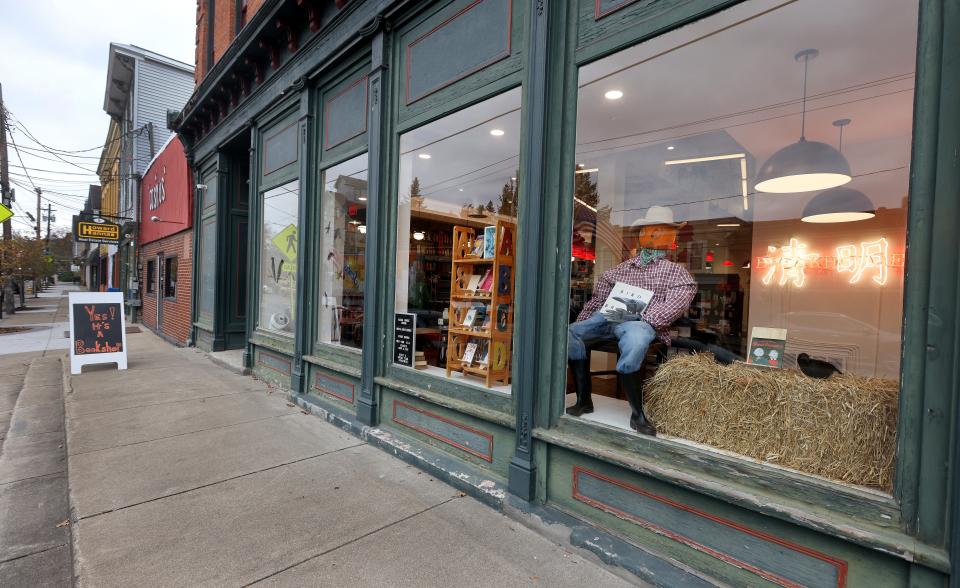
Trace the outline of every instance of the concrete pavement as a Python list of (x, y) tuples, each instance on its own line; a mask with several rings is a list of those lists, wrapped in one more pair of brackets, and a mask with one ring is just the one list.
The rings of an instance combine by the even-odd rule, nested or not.
[[(96, 365), (71, 378), (63, 355), (30, 358), (29, 369), (0, 363), (0, 372), (24, 379), (13, 416), (45, 458), (31, 460), (30, 491), (0, 480), (0, 518), (20, 499), (16, 531), (32, 541), (33, 550), (10, 551), (11, 532), (0, 530), (0, 563), (0, 586), (69, 585), (70, 573), (78, 586), (223, 586), (261, 584), (276, 586), (629, 586), (630, 582), (568, 546), (562, 546), (388, 454), (303, 411), (261, 383), (214, 365), (202, 351), (175, 348), (148, 332), (128, 335), (128, 371)], [(57, 526), (68, 499), (44, 499), (45, 509), (30, 502), (41, 491), (52, 497), (67, 490), (52, 481), (69, 482), (70, 525)], [(58, 405), (56, 379), (48, 373), (56, 361), (65, 403)], [(54, 425), (65, 409), (66, 444), (60, 431), (40, 431)], [(16, 462), (27, 468), (21, 457), (4, 449), (0, 464)], [(66, 463), (51, 458), (53, 448), (66, 453)], [(72, 570), (61, 562), (73, 546)]]

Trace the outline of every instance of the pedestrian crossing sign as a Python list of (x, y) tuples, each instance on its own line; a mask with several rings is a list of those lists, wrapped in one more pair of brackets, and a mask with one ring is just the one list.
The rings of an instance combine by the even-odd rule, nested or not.
[(294, 224), (290, 224), (271, 239), (271, 242), (281, 253), (290, 262), (295, 262), (297, 258), (298, 246), (298, 232), (297, 228)]
[(0, 204), (0, 222), (4, 222), (8, 220), (14, 216), (14, 215), (10, 208), (1, 203)]

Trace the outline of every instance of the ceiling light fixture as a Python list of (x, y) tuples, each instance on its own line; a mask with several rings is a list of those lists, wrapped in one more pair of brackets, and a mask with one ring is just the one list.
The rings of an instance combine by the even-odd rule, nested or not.
[(674, 150), (675, 148), (675, 146), (671, 145), (669, 146), (667, 146), (667, 150)]
[(367, 201), (367, 197), (363, 196), (359, 196), (358, 199), (360, 201)]
[(431, 155), (426, 153), (422, 153), (418, 154), (418, 156), (420, 159), (427, 160), (431, 158)]
[[(801, 221), (811, 223), (834, 223), (851, 222), (869, 219), (875, 217), (875, 208), (873, 203), (863, 192), (843, 186), (839, 186), (822, 192), (810, 200), (803, 209)], [(833, 126), (838, 127), (840, 132), (838, 146), (838, 151), (842, 153), (842, 138), (843, 128), (850, 123), (851, 119), (839, 119), (833, 122)]]
[(715, 226), (720, 227), (739, 227), (742, 225), (739, 223), (719, 223)]
[(492, 136), (502, 136), (506, 133), (501, 129), (493, 129), (489, 131)]
[(828, 189), (846, 184), (852, 179), (849, 164), (840, 152), (827, 144), (815, 141), (807, 141), (805, 137), (805, 124), (808, 62), (819, 55), (819, 51), (815, 49), (805, 49), (795, 55), (796, 61), (803, 61), (804, 69), (801, 133), (799, 141), (783, 148), (772, 155), (759, 170), (755, 187), (757, 191), (771, 193), (794, 193)]
[(609, 100), (617, 100), (621, 99), (624, 95), (622, 91), (618, 90), (608, 90), (604, 95), (605, 98)]
[(597, 172), (599, 171), (599, 168), (590, 168), (586, 169), (577, 169), (574, 174), (585, 174)]

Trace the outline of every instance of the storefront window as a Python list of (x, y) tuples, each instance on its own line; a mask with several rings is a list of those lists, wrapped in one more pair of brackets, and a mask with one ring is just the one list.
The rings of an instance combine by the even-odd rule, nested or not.
[(572, 259), (569, 319), (567, 413), (608, 426), (737, 454), (838, 481), (890, 490), (892, 482), (898, 402), (917, 16), (917, 4), (888, 0), (774, 2), (757, 0), (744, 4), (583, 67), (579, 73)]
[(407, 366), (505, 392), (510, 392), (515, 264), (521, 89), (517, 88), (402, 135), (398, 197), (396, 313), (411, 315), (415, 350)]
[(321, 181), (323, 188), (321, 206), (320, 239), (320, 288), (319, 337), (321, 342), (338, 344), (359, 349), (362, 345), (363, 302), (363, 286), (365, 274), (365, 253), (367, 194), (367, 153), (324, 170)]
[(294, 332), (296, 297), (296, 268), (298, 257), (298, 228), (299, 182), (295, 180), (267, 191), (262, 195), (262, 216), (260, 274), (259, 329), (292, 336)]
[(169, 257), (165, 259), (164, 278), (164, 297), (173, 298), (176, 296), (176, 290), (178, 265), (178, 261), (176, 257)]
[(147, 262), (146, 290), (146, 294), (151, 294), (155, 293), (156, 271), (156, 263), (153, 259)]
[(216, 172), (208, 172), (205, 183), (205, 187), (199, 190), (201, 199), (201, 219), (199, 229), (199, 256), (198, 318), (208, 323), (212, 323), (215, 300), (215, 282), (217, 231), (216, 202), (218, 189)]

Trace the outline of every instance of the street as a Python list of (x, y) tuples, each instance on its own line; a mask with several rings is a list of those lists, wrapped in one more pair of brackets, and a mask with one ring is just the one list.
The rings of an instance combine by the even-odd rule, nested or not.
[(45, 346), (23, 353), (0, 334), (0, 444), (0, 586), (208, 586), (261, 584), (281, 586), (631, 586), (602, 565), (548, 539), (411, 466), (303, 411), (262, 383), (215, 366), (202, 351), (173, 347), (147, 331), (128, 333), (129, 370), (119, 372), (112, 366), (87, 366), (82, 375), (69, 377), (62, 327), (69, 287), (60, 286), (32, 302), (55, 309), (29, 316), (42, 317), (51, 333)]

